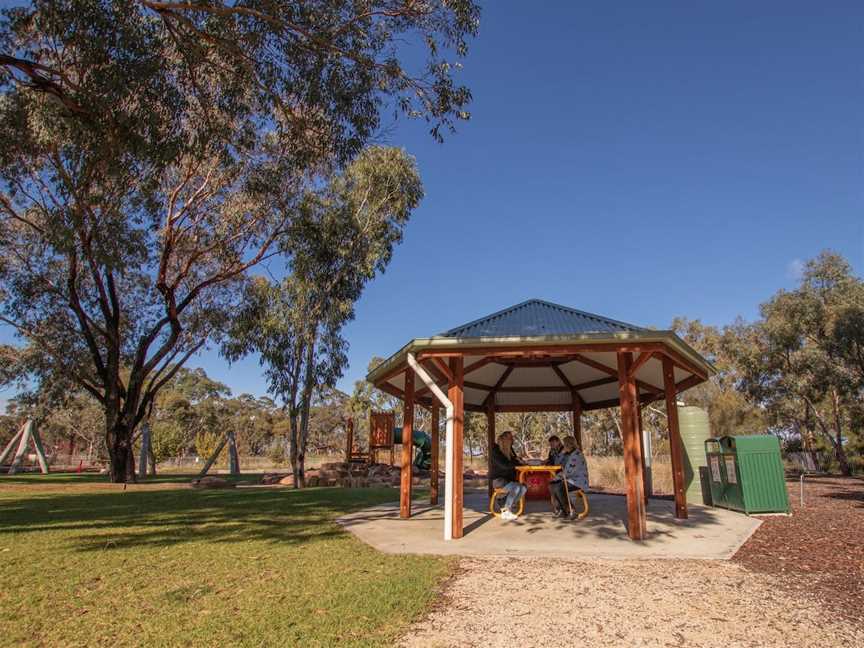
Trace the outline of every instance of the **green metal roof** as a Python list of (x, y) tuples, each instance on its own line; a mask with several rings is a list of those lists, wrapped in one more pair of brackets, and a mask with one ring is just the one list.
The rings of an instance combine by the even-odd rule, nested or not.
[(440, 337), (457, 338), (484, 337), (521, 337), (555, 335), (577, 335), (595, 333), (611, 333), (645, 331), (643, 328), (606, 317), (594, 314), (538, 299), (531, 299), (441, 333)]
[(475, 356), (482, 347), (502, 347), (525, 348), (564, 345), (596, 344), (611, 345), (630, 342), (661, 343), (677, 351), (708, 374), (717, 372), (713, 366), (672, 331), (652, 330), (594, 314), (537, 299), (531, 299), (448, 330), (436, 336), (412, 340), (367, 374), (367, 380), (374, 383), (404, 362), (407, 354), (427, 350), (474, 349)]

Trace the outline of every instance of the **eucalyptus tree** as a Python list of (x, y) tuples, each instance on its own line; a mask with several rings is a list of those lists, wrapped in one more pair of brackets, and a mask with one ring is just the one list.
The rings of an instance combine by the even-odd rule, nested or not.
[(282, 402), (290, 420), (290, 455), (296, 488), (305, 486), (305, 461), (311, 400), (315, 391), (334, 386), (347, 362), (347, 343), (341, 335), (343, 326), (354, 317), (354, 305), (366, 284), (387, 267), (395, 246), (401, 239), (405, 225), (424, 194), (414, 160), (399, 148), (370, 147), (320, 189), (308, 192), (283, 242), (291, 251), (290, 276), (276, 284), (259, 277), (250, 287), (245, 305), (235, 315), (224, 353), (232, 360), (252, 352), (259, 353), (271, 393)]
[[(133, 433), (155, 397), (180, 366), (224, 329), (226, 316), (237, 303), (250, 268), (280, 251), (276, 244), (290, 230), (307, 185), (353, 159), (380, 127), (383, 109), (426, 119), (436, 139), (464, 117), (471, 93), (452, 78), (478, 25), (478, 10), (472, 1), (322, 0), (170, 1), (34, 0), (26, 6), (6, 9), (0, 15), (0, 266), (0, 321), (14, 328), (27, 347), (16, 376), (0, 375), (6, 381), (26, 375), (30, 381), (73, 382), (103, 407), (112, 481), (134, 480)], [(414, 41), (425, 47), (426, 55), (417, 57)]]
[(762, 319), (751, 326), (743, 328), (736, 348), (737, 360), (742, 371), (741, 389), (767, 410), (775, 425), (795, 429), (805, 440), (814, 433), (825, 442), (833, 453), (841, 472), (850, 475), (851, 469), (847, 455), (848, 435), (861, 435), (857, 413), (864, 393), (864, 376), (861, 351), (864, 346), (862, 315), (864, 311), (864, 282), (854, 275), (848, 263), (839, 255), (826, 252), (806, 264), (799, 288), (791, 291), (780, 291), (761, 307)]
[[(761, 408), (748, 399), (747, 394), (738, 389), (742, 375), (736, 362), (736, 349), (746, 342), (741, 336), (746, 336), (746, 325), (740, 320), (722, 328), (709, 325), (697, 320), (678, 317), (673, 320), (671, 327), (681, 338), (713, 364), (717, 371), (708, 381), (688, 390), (681, 398), (690, 404), (702, 407), (708, 412), (713, 436), (753, 433), (764, 430), (768, 423)], [(659, 403), (655, 408), (665, 410), (665, 405)]]

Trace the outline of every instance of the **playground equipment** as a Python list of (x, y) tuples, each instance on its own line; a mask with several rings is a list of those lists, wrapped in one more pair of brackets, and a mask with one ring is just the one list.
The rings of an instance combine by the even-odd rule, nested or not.
[[(379, 451), (389, 451), (389, 464), (393, 466), (395, 457), (395, 444), (402, 444), (402, 428), (395, 426), (395, 415), (391, 412), (370, 412), (370, 430), (368, 452), (362, 452), (355, 447), (353, 420), (346, 419), (346, 461), (350, 463), (379, 463), (378, 457)], [(431, 467), (432, 445), (432, 440), (430, 435), (424, 431), (415, 429), (412, 433), (411, 443), (415, 449), (413, 464), (419, 468), (427, 470)]]
[(240, 470), (239, 455), (238, 455), (234, 431), (229, 429), (222, 437), (219, 443), (211, 455), (198, 475), (199, 479), (206, 475), (219, 456), (226, 444), (228, 444), (229, 462), (229, 471), (231, 475), (240, 475)]
[(48, 464), (35, 422), (32, 420), (27, 420), (9, 442), (0, 455), (0, 463), (1, 465), (17, 442), (18, 445), (11, 465), (7, 474), (15, 474), (20, 467), (23, 460), (29, 442), (31, 441), (42, 473), (47, 475), (49, 472)]
[(142, 479), (146, 478), (148, 473), (148, 466), (151, 475), (156, 475), (156, 463), (151, 440), (151, 433), (149, 420), (144, 420), (141, 425), (141, 433), (140, 438), (141, 442), (139, 454), (139, 460), (138, 477)]
[[(431, 436), (424, 431), (415, 429), (412, 434), (412, 444), (415, 449), (413, 464), (417, 467), (427, 470), (431, 467)], [(393, 444), (402, 443), (402, 429), (397, 427), (393, 427)]]

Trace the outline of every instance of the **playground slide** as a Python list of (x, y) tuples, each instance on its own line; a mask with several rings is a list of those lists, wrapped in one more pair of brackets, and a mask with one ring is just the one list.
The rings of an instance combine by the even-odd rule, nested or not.
[[(429, 434), (421, 430), (414, 429), (412, 436), (412, 443), (416, 450), (415, 451), (414, 465), (427, 471), (431, 465), (431, 438)], [(396, 426), (393, 433), (393, 444), (402, 444), (402, 428)]]

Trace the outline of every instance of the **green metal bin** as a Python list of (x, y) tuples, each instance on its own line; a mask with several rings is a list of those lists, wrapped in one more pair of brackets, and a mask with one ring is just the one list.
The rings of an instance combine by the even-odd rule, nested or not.
[(779, 440), (774, 435), (748, 435), (744, 436), (729, 436), (705, 440), (705, 449), (711, 494), (714, 505), (747, 513), (789, 512), (789, 502), (780, 450)]

